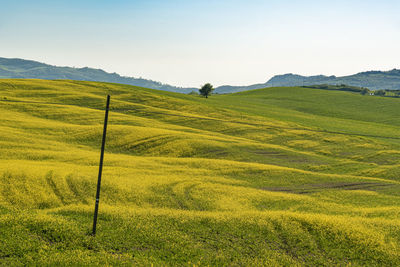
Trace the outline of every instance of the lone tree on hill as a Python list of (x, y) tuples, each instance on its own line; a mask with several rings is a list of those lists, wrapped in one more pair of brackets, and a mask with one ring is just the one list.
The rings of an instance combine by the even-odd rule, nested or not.
[(207, 99), (210, 94), (211, 94), (214, 89), (212, 85), (210, 83), (206, 83), (201, 89), (199, 89), (200, 94), (206, 97)]

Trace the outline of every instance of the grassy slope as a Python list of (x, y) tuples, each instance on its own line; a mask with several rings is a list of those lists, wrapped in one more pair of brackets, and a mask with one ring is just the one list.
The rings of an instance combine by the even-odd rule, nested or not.
[[(27, 264), (146, 264), (150, 263), (176, 265), (188, 264), (303, 265), (400, 265), (400, 225), (399, 219), (400, 208), (400, 136), (399, 99), (362, 96), (354, 93), (298, 88), (272, 88), (221, 96), (214, 96), (209, 99), (121, 85), (90, 82), (23, 80), (0, 80), (0, 239), (0, 263)], [(97, 238), (89, 237), (93, 207), (105, 97), (108, 92), (112, 98)], [(15, 101), (50, 102), (58, 105), (13, 102)]]

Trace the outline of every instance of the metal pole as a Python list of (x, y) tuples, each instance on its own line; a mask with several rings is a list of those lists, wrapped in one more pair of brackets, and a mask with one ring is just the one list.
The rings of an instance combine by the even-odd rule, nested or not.
[(107, 95), (107, 99), (105, 115), (103, 133), (101, 151), (99, 167), (98, 178), (97, 188), (96, 197), (95, 207), (93, 224), (93, 228), (92, 235), (95, 236), (96, 232), (97, 219), (99, 202), (100, 194), (101, 180), (103, 165), (104, 153), (106, 137), (107, 126), (109, 109), (110, 99), (110, 95)]

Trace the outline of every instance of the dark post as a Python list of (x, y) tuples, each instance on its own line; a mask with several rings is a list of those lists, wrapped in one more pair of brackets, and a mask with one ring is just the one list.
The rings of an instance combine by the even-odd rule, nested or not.
[(100, 194), (101, 180), (103, 166), (104, 152), (105, 147), (106, 135), (107, 126), (109, 109), (110, 99), (110, 95), (108, 95), (107, 98), (106, 108), (105, 115), (103, 133), (101, 151), (99, 167), (98, 178), (95, 207), (93, 225), (93, 229), (92, 234), (94, 237), (96, 233), (96, 229), (98, 210)]

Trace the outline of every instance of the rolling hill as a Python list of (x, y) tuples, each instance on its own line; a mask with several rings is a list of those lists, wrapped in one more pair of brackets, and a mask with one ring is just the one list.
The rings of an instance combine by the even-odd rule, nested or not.
[[(224, 265), (321, 266), (344, 265), (367, 266), (400, 266), (400, 136), (399, 99), (367, 96), (358, 93), (300, 87), (267, 88), (226, 95), (217, 95), (207, 98), (118, 84), (67, 80), (57, 81), (14, 79), (2, 79), (0, 86), (0, 265), (195, 265), (206, 266)], [(111, 94), (111, 101), (97, 237), (90, 236), (95, 192), (106, 94)]]
[[(197, 92), (199, 88), (186, 88), (173, 86), (150, 80), (141, 78), (123, 77), (116, 73), (108, 73), (103, 70), (85, 67), (86, 68), (59, 67), (29, 60), (19, 59), (0, 58), (0, 78), (26, 78), (24, 79), (71, 80), (94, 81), (125, 84), (173, 92), (186, 93)], [(276, 75), (264, 83), (255, 84), (247, 86), (235, 86), (227, 85), (216, 87), (214, 93), (224, 94), (271, 87), (282, 87), (329, 84), (330, 85), (338, 85), (343, 84), (351, 86), (364, 87), (374, 90), (379, 90), (383, 89), (390, 90), (400, 90), (400, 70), (395, 69), (390, 71), (370, 71), (342, 77), (318, 75), (316, 76), (304, 76), (292, 74)]]

